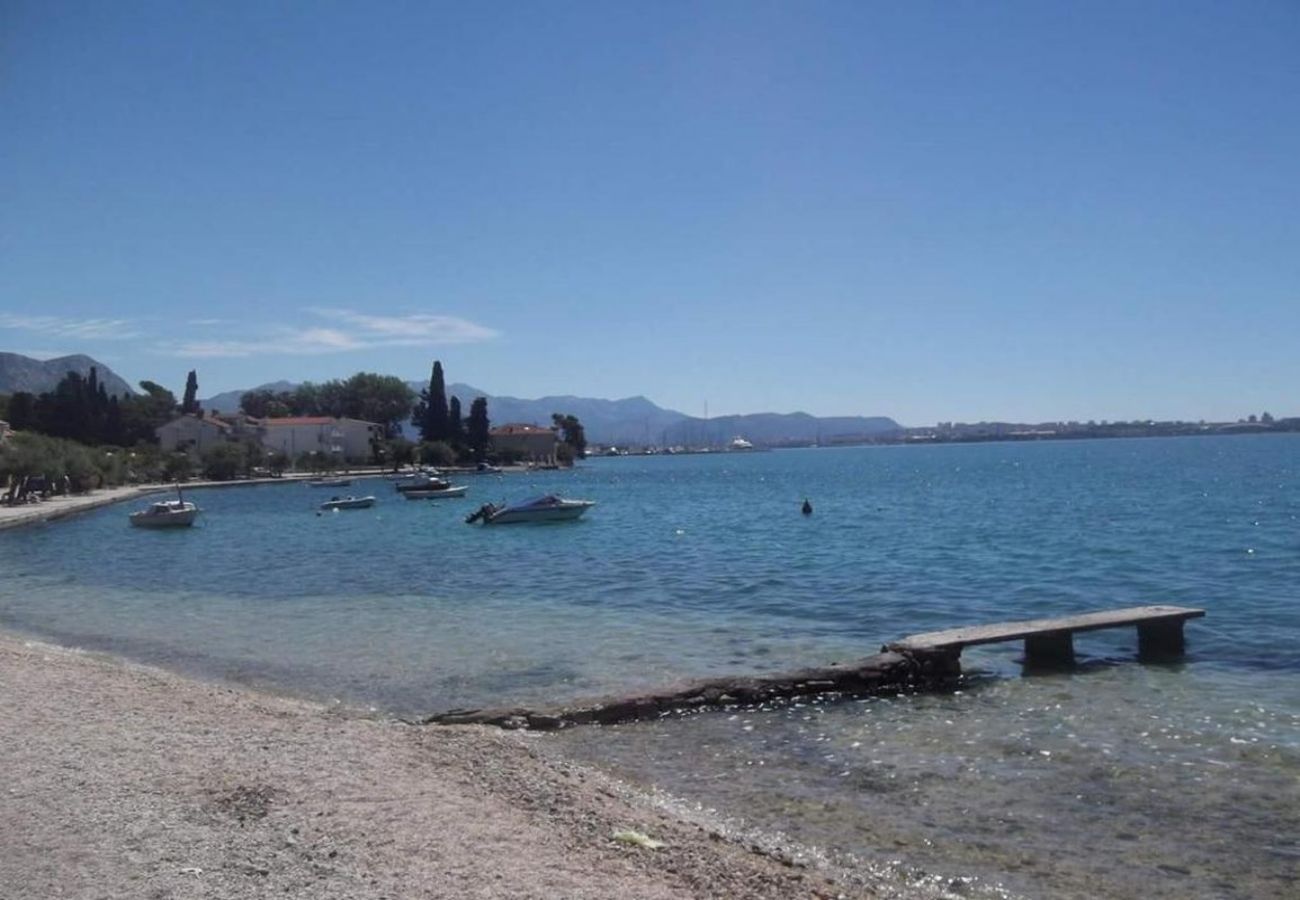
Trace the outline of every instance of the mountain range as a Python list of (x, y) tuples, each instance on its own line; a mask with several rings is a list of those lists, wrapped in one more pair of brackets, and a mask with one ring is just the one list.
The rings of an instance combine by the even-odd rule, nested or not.
[[(613, 400), (565, 395), (527, 399), (494, 395), (464, 383), (450, 383), (446, 389), (448, 397), (459, 397), (465, 415), (475, 397), (487, 398), (490, 419), (494, 424), (519, 423), (549, 424), (553, 413), (574, 415), (582, 422), (588, 441), (596, 445), (719, 446), (740, 435), (758, 445), (768, 445), (840, 441), (871, 437), (899, 430), (899, 424), (888, 417), (815, 417), (805, 413), (733, 415), (704, 419), (661, 407), (642, 396)], [(242, 391), (231, 391), (200, 401), (205, 409), (228, 412), (237, 409)], [(286, 380), (253, 387), (277, 392), (293, 390), (296, 385)], [(417, 430), (408, 423), (403, 427), (406, 437), (416, 438)], [(418, 395), (428, 382), (407, 382)]]
[(135, 393), (128, 383), (105, 365), (88, 356), (79, 354), (60, 357), (43, 361), (15, 353), (0, 352), (0, 394), (23, 392), (35, 394), (52, 391), (70, 370), (84, 376), (88, 376), (91, 368), (96, 368), (99, 381), (104, 384), (108, 394), (123, 397)]

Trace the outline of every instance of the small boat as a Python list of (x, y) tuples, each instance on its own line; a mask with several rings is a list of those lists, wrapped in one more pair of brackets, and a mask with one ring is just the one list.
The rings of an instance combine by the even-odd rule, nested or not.
[(455, 486), (447, 485), (446, 487), (419, 489), (410, 489), (402, 491), (403, 496), (409, 500), (418, 500), (462, 497), (468, 490), (468, 486)]
[(346, 498), (334, 497), (320, 505), (320, 510), (364, 509), (372, 507), (376, 502), (375, 496), (357, 497), (350, 496)]
[(193, 503), (185, 501), (183, 499), (158, 501), (143, 509), (130, 514), (129, 521), (132, 526), (157, 528), (176, 527), (188, 527), (192, 525), (199, 511), (198, 507)]
[(466, 523), (472, 524), (480, 520), (485, 524), (504, 524), (534, 522), (553, 522), (574, 520), (580, 517), (591, 507), (595, 505), (594, 501), (565, 499), (555, 495), (545, 495), (520, 503), (498, 507), (490, 503), (485, 505), (465, 519)]
[(335, 477), (333, 478), (322, 478), (309, 480), (305, 483), (310, 487), (336, 487), (351, 486), (352, 480), (348, 478)]
[(487, 463), (479, 463), (474, 470), (476, 474), (499, 474), (503, 471), (500, 467), (491, 465)]
[(384, 476), (386, 480), (396, 482), (404, 482), (413, 480), (426, 479), (430, 477), (436, 477), (440, 475), (439, 470), (432, 468), (424, 467), (416, 469), (405, 469), (395, 472), (390, 473)]

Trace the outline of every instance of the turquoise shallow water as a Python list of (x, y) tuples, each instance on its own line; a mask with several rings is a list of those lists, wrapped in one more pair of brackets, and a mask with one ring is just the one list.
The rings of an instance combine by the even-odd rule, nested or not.
[[(976, 879), (963, 892), (1003, 887), (1033, 895), (1293, 896), (1300, 857), (1300, 439), (1290, 435), (1219, 438), (849, 449), (595, 460), (576, 471), (473, 479), (467, 501), (405, 502), (378, 478), (348, 489), (380, 496), (376, 509), (315, 516), (314, 505), (330, 493), (296, 484), (192, 492), (206, 514), (192, 533), (150, 533), (128, 528), (123, 507), (0, 536), (0, 625), (203, 674), (412, 713), (486, 704), (550, 702), (711, 673), (777, 669), (866, 655), (890, 638), (953, 625), (1147, 603), (1203, 605), (1210, 616), (1189, 626), (1188, 660), (1173, 668), (1134, 665), (1132, 632), (1081, 636), (1082, 671), (1069, 675), (1021, 679), (1013, 645), (967, 653), (966, 665), (979, 673), (959, 695), (730, 712), (555, 736), (556, 745), (750, 823), (876, 863)], [(586, 519), (567, 525), (481, 528), (460, 523), (478, 503), (545, 491), (598, 500)], [(797, 509), (807, 495), (817, 510), (805, 519)]]

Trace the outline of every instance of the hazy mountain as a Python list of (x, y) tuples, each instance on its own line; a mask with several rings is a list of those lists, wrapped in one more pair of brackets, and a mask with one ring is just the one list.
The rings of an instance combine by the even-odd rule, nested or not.
[[(549, 424), (553, 413), (576, 415), (583, 424), (588, 440), (594, 444), (622, 446), (668, 445), (721, 446), (739, 435), (759, 445), (824, 442), (874, 436), (901, 428), (894, 420), (884, 417), (816, 417), (803, 413), (783, 414), (765, 413), (702, 419), (660, 407), (643, 396), (612, 400), (563, 395), (529, 399), (493, 395), (465, 383), (451, 383), (446, 388), (448, 398), (459, 397), (464, 415), (468, 415), (472, 401), (481, 396), (488, 399), (489, 416), (494, 426), (515, 423)], [(233, 413), (243, 391), (229, 391), (200, 402), (205, 409)], [(257, 386), (277, 392), (294, 390), (296, 383), (282, 381)], [(407, 438), (418, 439), (418, 430), (408, 422), (402, 428)], [(406, 382), (417, 395), (427, 386), (427, 381)]]
[(292, 391), (298, 384), (283, 380), (260, 385), (253, 388), (223, 392), (206, 399), (200, 400), (200, 405), (205, 411), (227, 414), (238, 412), (241, 396), (251, 390), (269, 390), (277, 393), (285, 391)]
[(742, 437), (757, 445), (845, 442), (872, 437), (900, 430), (901, 426), (889, 417), (817, 417), (804, 413), (781, 414), (760, 413), (747, 415), (722, 416), (708, 419), (690, 418), (670, 428), (655, 443), (666, 445), (713, 446), (726, 444), (736, 437)]
[(127, 382), (102, 363), (82, 354), (65, 356), (43, 361), (14, 353), (0, 352), (0, 394), (23, 392), (38, 394), (53, 390), (70, 370), (87, 377), (92, 367), (96, 368), (98, 377), (110, 395), (127, 396), (135, 393)]

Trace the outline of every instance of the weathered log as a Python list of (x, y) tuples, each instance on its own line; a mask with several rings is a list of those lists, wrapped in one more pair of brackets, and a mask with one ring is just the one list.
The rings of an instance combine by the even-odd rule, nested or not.
[(479, 710), (457, 709), (423, 718), (423, 724), (486, 724), (500, 727), (546, 730), (586, 724), (612, 724), (650, 719), (670, 714), (730, 706), (753, 706), (811, 696), (826, 695), (862, 696), (877, 693), (939, 689), (951, 686), (960, 675), (959, 655), (948, 650), (909, 649), (902, 652), (888, 651), (850, 663), (762, 676), (736, 676), (688, 682), (649, 694), (605, 698), (553, 709), (502, 708)]

